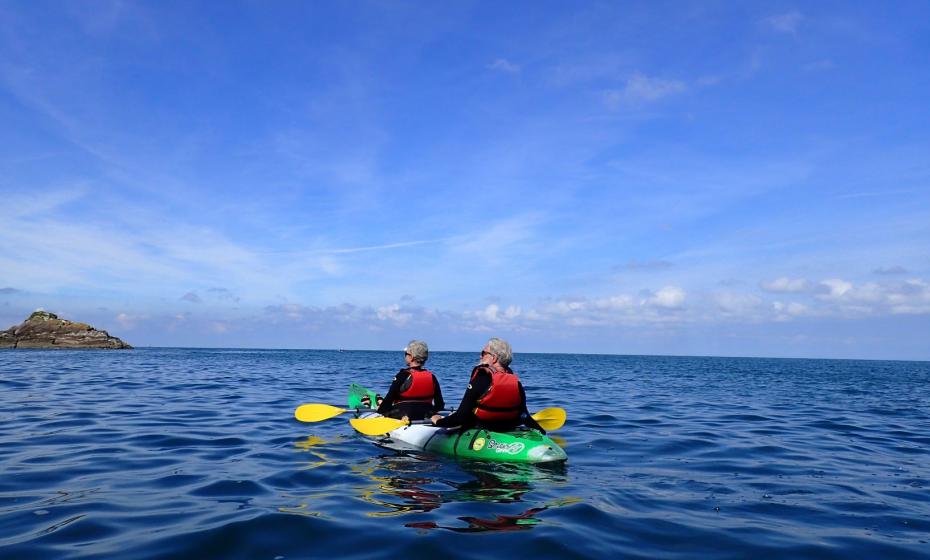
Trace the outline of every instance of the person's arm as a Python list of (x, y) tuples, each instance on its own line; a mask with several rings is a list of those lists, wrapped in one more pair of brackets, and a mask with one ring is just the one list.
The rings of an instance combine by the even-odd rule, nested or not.
[(448, 416), (441, 418), (435, 422), (435, 426), (446, 427), (459, 426), (473, 417), (475, 408), (478, 400), (490, 387), (491, 379), (490, 375), (482, 371), (475, 378), (469, 385), (457, 410)]
[(433, 375), (434, 405), (434, 413), (439, 411), (443, 409), (445, 405), (444, 400), (442, 394), (440, 385), (435, 375)]
[(377, 407), (377, 412), (381, 414), (385, 414), (390, 411), (393, 407), (394, 402), (399, 394), (400, 388), (409, 376), (410, 374), (409, 370), (402, 368), (394, 378), (387, 394), (383, 399), (381, 405)]
[(519, 385), (519, 390), (522, 404), (521, 419), (525, 426), (531, 429), (535, 429), (544, 434), (547, 433), (532, 416), (527, 409), (525, 392), (521, 382)]

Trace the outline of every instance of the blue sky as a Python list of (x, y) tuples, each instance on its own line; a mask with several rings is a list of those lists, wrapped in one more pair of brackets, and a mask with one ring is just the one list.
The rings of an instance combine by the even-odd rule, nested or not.
[(135, 345), (299, 348), (396, 349), (412, 338), (424, 338), (437, 350), (474, 350), (492, 335), (508, 338), (519, 351), (930, 359), (930, 7), (924, 2), (871, 3), (565, 2), (488, 3), (380, 2), (94, 2), (3, 2), (0, 15), (0, 329), (17, 323), (38, 307), (106, 329)]

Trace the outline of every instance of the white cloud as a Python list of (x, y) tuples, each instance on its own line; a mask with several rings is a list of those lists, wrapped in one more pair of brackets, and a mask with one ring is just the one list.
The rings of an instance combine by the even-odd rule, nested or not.
[(669, 309), (674, 309), (678, 308), (684, 303), (686, 296), (685, 291), (680, 288), (672, 286), (666, 286), (661, 289), (649, 297), (643, 300), (643, 305), (647, 305), (652, 306)]
[(593, 305), (596, 308), (606, 310), (620, 311), (632, 309), (635, 305), (635, 302), (633, 297), (626, 295), (616, 295), (611, 297), (594, 300)]
[(810, 290), (809, 282), (804, 279), (793, 279), (786, 277), (780, 277), (776, 279), (768, 282), (761, 282), (760, 287), (767, 292), (778, 293), (801, 293)]
[(458, 311), (426, 308), (413, 304), (410, 297), (395, 303), (372, 306), (338, 305), (326, 307), (307, 306), (297, 303), (286, 303), (267, 307), (264, 314), (256, 316), (237, 316), (227, 309), (226, 315), (184, 315), (151, 317), (121, 312), (114, 321), (124, 329), (139, 332), (141, 327), (159, 324), (163, 330), (181, 328), (217, 336), (237, 337), (249, 332), (287, 332), (294, 344), (309, 344), (336, 333), (357, 333), (365, 330), (385, 337), (414, 329), (428, 337), (437, 332), (521, 333), (557, 331), (571, 337), (573, 331), (586, 329), (639, 328), (659, 331), (696, 326), (755, 324), (821, 319), (851, 320), (882, 316), (930, 314), (930, 283), (918, 278), (894, 284), (856, 283), (832, 277), (817, 283), (813, 289), (795, 296), (802, 300), (770, 299), (765, 296), (736, 289), (707, 293), (687, 291), (677, 286), (667, 286), (638, 296), (619, 294), (597, 298), (571, 297), (543, 300), (528, 308), (502, 301), (486, 302), (470, 310)]
[(796, 33), (804, 17), (801, 13), (795, 10), (782, 14), (771, 16), (764, 19), (764, 22), (770, 26), (774, 30), (778, 32), (791, 34)]
[(762, 311), (764, 304), (764, 300), (756, 295), (752, 294), (730, 292), (716, 293), (713, 298), (720, 312), (729, 316), (747, 317), (757, 316)]
[(902, 284), (888, 292), (887, 297), (893, 314), (917, 314), (930, 313), (930, 284), (921, 280), (913, 279), (906, 281)]
[(492, 63), (487, 67), (490, 69), (513, 74), (519, 73), (521, 71), (521, 67), (503, 58), (498, 58)]
[(828, 279), (819, 283), (815, 296), (822, 303), (824, 312), (843, 317), (851, 317), (906, 314), (919, 314), (930, 313), (930, 284), (920, 279), (910, 279), (897, 284), (866, 283), (858, 286), (850, 282), (838, 279)]
[(775, 313), (775, 321), (787, 321), (791, 319), (811, 314), (809, 308), (803, 304), (796, 302), (786, 302), (776, 301), (772, 303), (772, 308)]
[(267, 306), (265, 309), (266, 314), (271, 317), (273, 322), (279, 319), (286, 319), (292, 321), (300, 321), (319, 312), (318, 308), (304, 306), (292, 303), (287, 303), (273, 306)]
[(817, 297), (822, 299), (835, 300), (841, 299), (846, 294), (853, 288), (852, 283), (839, 279), (828, 279), (822, 281), (817, 285), (816, 290)]
[(666, 97), (686, 91), (687, 87), (684, 82), (676, 80), (669, 80), (649, 77), (641, 74), (636, 74), (628, 79), (623, 89), (608, 90), (604, 94), (604, 100), (609, 108), (616, 109), (626, 104), (637, 104), (647, 102), (653, 102)]
[(399, 325), (404, 325), (410, 321), (414, 316), (408, 312), (404, 312), (399, 304), (385, 306), (377, 308), (377, 319), (384, 321), (391, 321)]
[(498, 314), (500, 309), (497, 304), (489, 304), (485, 309), (477, 314), (477, 318), (487, 321), (496, 323), (500, 321)]
[(417, 314), (414, 310), (407, 310), (396, 304), (385, 305), (377, 308), (366, 306), (362, 307), (347, 303), (325, 307), (308, 306), (297, 303), (285, 303), (265, 307), (261, 316), (255, 319), (256, 322), (269, 322), (274, 325), (284, 322), (296, 325), (300, 327), (312, 330), (323, 330), (331, 328), (335, 323), (369, 327), (373, 324), (389, 321), (393, 321), (398, 324), (405, 323)]
[(559, 325), (580, 327), (593, 326), (665, 324), (687, 320), (682, 307), (686, 297), (685, 291), (677, 287), (667, 286), (655, 292), (647, 292), (647, 297), (635, 298), (631, 295), (621, 294), (594, 299), (579, 297), (544, 300), (534, 307), (525, 311), (519, 308), (508, 308), (508, 318), (521, 320), (525, 326), (542, 328)]

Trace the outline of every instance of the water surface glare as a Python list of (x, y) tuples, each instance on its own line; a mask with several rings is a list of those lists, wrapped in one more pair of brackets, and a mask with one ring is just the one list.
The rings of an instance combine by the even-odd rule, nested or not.
[[(405, 555), (459, 558), (517, 556), (539, 558), (930, 558), (930, 363), (912, 362), (516, 354), (513, 366), (525, 383), (531, 410), (560, 405), (568, 411), (568, 423), (552, 435), (568, 452), (568, 464), (545, 467), (468, 463), (381, 448), (351, 430), (347, 414), (315, 425), (296, 422), (292, 412), (301, 403), (318, 402), (344, 406), (347, 386), (353, 381), (384, 390), (403, 361), (399, 352), (140, 349), (129, 351), (0, 351), (0, 558), (312, 558), (316, 557), (377, 558)], [(447, 402), (456, 404), (477, 354), (436, 352), (427, 364), (440, 376)]]

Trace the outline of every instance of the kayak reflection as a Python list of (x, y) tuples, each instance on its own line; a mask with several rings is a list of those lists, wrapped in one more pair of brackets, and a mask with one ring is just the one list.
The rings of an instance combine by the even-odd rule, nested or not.
[(364, 501), (377, 506), (383, 510), (366, 513), (372, 517), (380, 517), (397, 515), (413, 512), (427, 512), (437, 508), (444, 502), (442, 493), (425, 488), (433, 484), (435, 473), (439, 468), (438, 463), (418, 460), (412, 457), (399, 455), (374, 458), (362, 465), (350, 467), (355, 473), (361, 475), (372, 483), (363, 488), (360, 496)]
[(531, 529), (543, 521), (533, 516), (555, 506), (562, 506), (577, 503), (581, 499), (573, 498), (540, 507), (531, 508), (517, 515), (496, 515), (492, 518), (488, 519), (470, 516), (462, 516), (457, 518), (468, 523), (466, 527), (443, 526), (431, 521), (406, 523), (406, 527), (421, 529), (442, 529), (465, 533), (499, 531), (518, 531)]
[[(361, 499), (380, 508), (365, 515), (372, 517), (382, 517), (431, 512), (448, 503), (511, 503), (523, 501), (526, 494), (540, 486), (547, 487), (567, 481), (566, 468), (563, 463), (545, 466), (512, 464), (489, 464), (485, 462), (446, 462), (410, 454), (398, 454), (378, 457), (351, 469), (372, 483), (364, 487), (360, 494)], [(532, 524), (532, 514), (522, 520), (516, 519), (512, 522), (504, 522), (499, 526)], [(407, 524), (412, 527), (427, 528), (418, 524)], [(500, 522), (492, 518), (488, 526)], [(479, 517), (474, 517), (475, 522), (480, 524)]]

